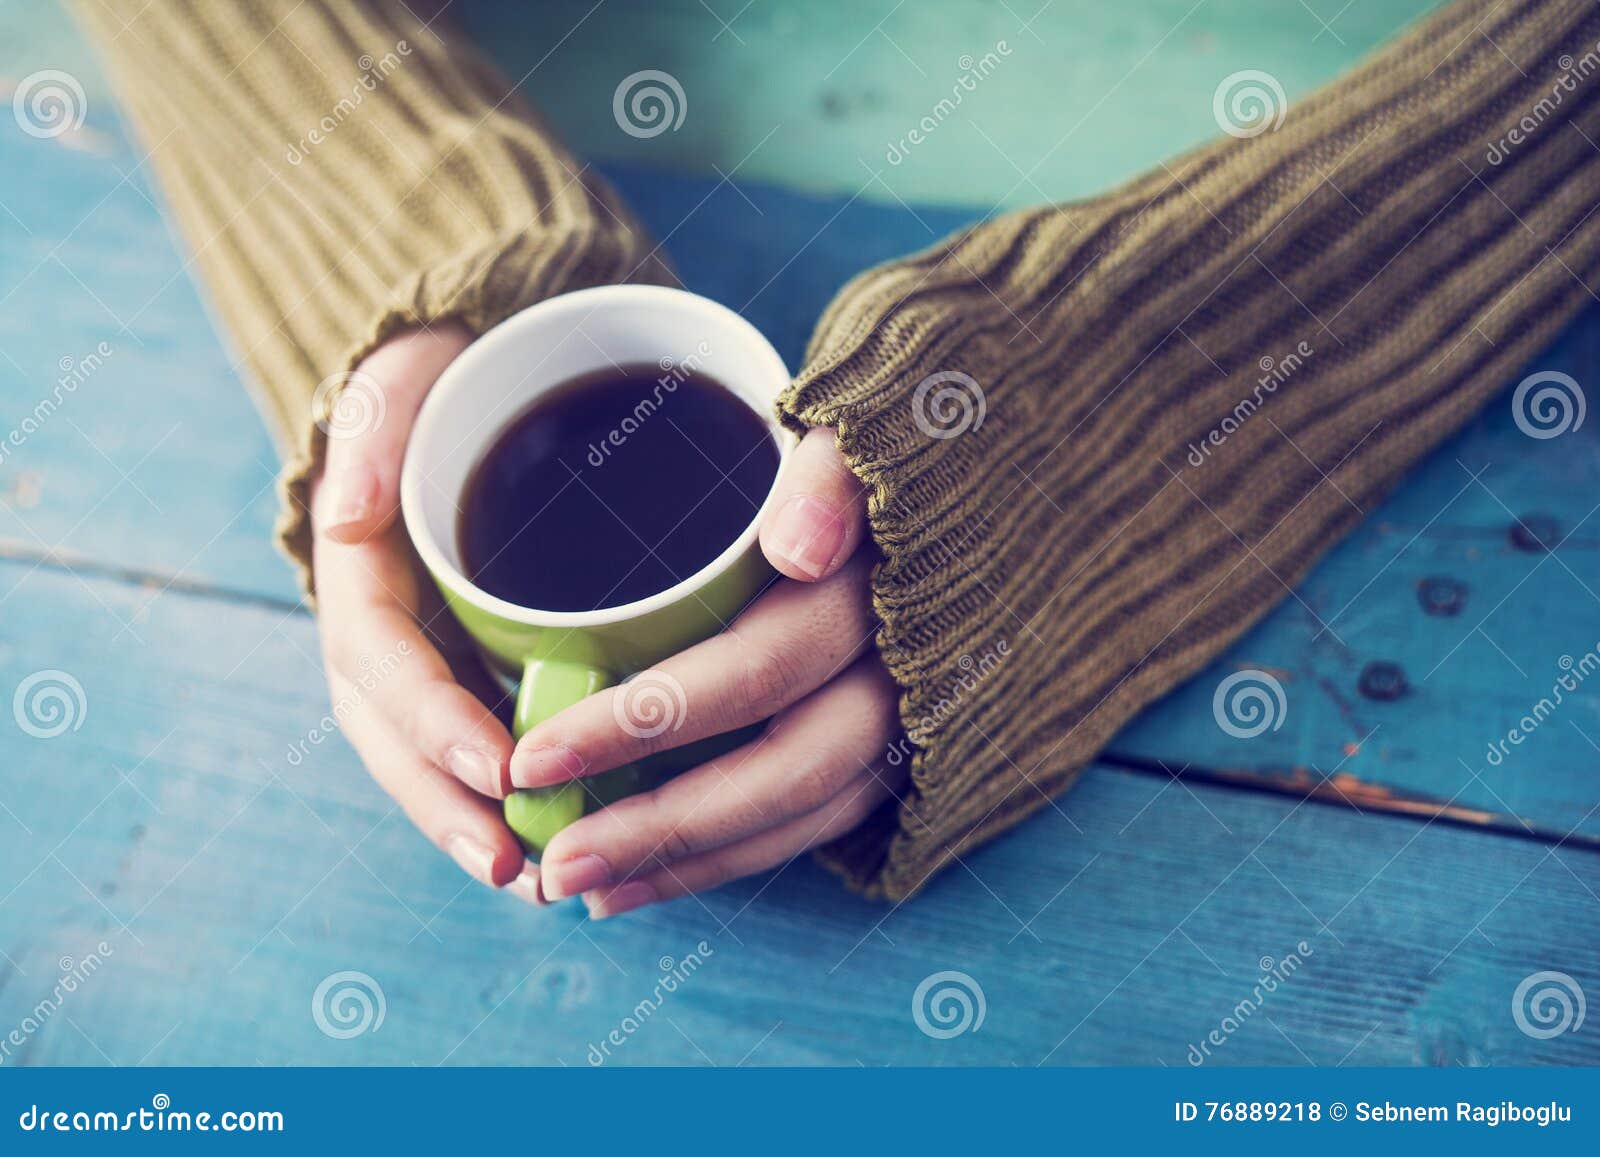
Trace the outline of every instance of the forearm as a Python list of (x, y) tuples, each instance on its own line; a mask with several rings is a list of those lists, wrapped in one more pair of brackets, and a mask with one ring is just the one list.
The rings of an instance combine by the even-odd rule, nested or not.
[[(1290, 108), (1280, 128), (1206, 147), (1096, 201), (1000, 217), (902, 264), (863, 275), (831, 307), (785, 408), (796, 424), (838, 426), (847, 458), (872, 491), (872, 530), (888, 556), (875, 581), (887, 664), (906, 693), (903, 718), (916, 743), (916, 790), (904, 808), (839, 844), (834, 859), (857, 880), (896, 896), (914, 889), (953, 854), (1046, 804), (1137, 710), (1204, 665), (1276, 603), (1416, 458), (1454, 431), (1590, 301), (1600, 267), (1600, 7), (1590, 0), (1470, 1), (1441, 11), (1353, 74)], [(940, 419), (922, 382), (955, 371), (939, 383), (966, 398)]]
[(77, 14), (107, 59), (124, 102), (245, 374), (261, 386), (261, 400), (288, 459), (283, 541), (302, 564), (310, 555), (304, 488), (325, 447), (314, 406), (331, 404), (339, 376), (384, 339), (404, 328), (456, 317), (477, 333), (542, 296), (585, 285), (666, 277), (651, 244), (610, 192), (551, 137), (458, 33), (439, 22), (428, 27), (402, 4), (329, 0), (214, 2), (77, 0)]

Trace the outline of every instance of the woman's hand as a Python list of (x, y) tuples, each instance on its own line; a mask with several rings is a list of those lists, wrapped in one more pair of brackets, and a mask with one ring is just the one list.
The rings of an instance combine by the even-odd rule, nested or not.
[[(898, 732), (897, 693), (872, 644), (876, 626), (870, 595), (864, 492), (839, 455), (831, 430), (812, 430), (785, 464), (773, 513), (760, 532), (766, 558), (784, 575), (724, 632), (660, 664), (626, 684), (596, 694), (531, 729), (518, 743), (509, 768), (514, 787), (548, 787), (618, 767), (656, 752), (772, 719), (758, 737), (649, 791), (620, 800), (575, 822), (552, 839), (541, 860), (540, 888), (548, 900), (581, 894), (592, 915), (602, 918), (774, 867), (853, 828), (900, 786), (900, 774), (883, 761)], [(672, 715), (664, 730), (646, 700), (665, 685)]]
[(503, 820), (501, 800), (506, 793), (512, 737), (478, 697), (460, 685), (418, 618), (428, 604), (399, 513), (399, 480), (405, 445), (416, 413), (441, 371), (471, 342), (471, 335), (462, 326), (451, 324), (405, 333), (387, 342), (362, 362), (345, 388), (376, 392), (377, 398), (355, 399), (379, 418), (341, 436), (335, 423), (323, 472), (311, 491), (319, 628), (331, 696), (345, 734), (379, 784), (402, 806), (414, 824), (474, 878), (538, 903), (538, 873)]
[[(358, 387), (382, 394), (382, 419), (354, 436), (330, 438), (324, 471), (311, 491), (319, 621), (330, 691), (347, 737), (374, 776), (425, 834), (474, 878), (534, 902), (582, 894), (594, 916), (608, 916), (776, 866), (853, 828), (901, 784), (883, 758), (898, 732), (895, 687), (875, 655), (865, 533), (865, 495), (825, 430), (810, 431), (786, 463), (773, 516), (761, 528), (762, 551), (783, 575), (723, 633), (666, 661), (629, 684), (596, 694), (532, 729), (518, 744), (480, 699), (459, 683), (419, 619), (428, 604), (399, 515), (399, 478), (406, 440), (421, 402), (443, 369), (472, 340), (465, 328), (449, 325), (399, 335), (357, 366)], [(539, 867), (529, 863), (503, 818), (501, 800), (515, 787), (547, 787), (623, 765), (650, 754), (771, 719), (760, 736), (649, 791), (587, 815), (553, 838)], [(657, 685), (666, 680), (683, 708), (664, 732), (630, 718), (630, 690)]]

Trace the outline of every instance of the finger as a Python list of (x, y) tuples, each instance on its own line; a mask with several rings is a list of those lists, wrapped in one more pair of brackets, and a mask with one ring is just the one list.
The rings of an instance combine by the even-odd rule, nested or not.
[(542, 787), (615, 768), (660, 750), (678, 747), (762, 721), (793, 704), (842, 671), (868, 647), (875, 627), (864, 558), (824, 582), (813, 584), (778, 583), (740, 616), (730, 629), (662, 663), (618, 687), (594, 694), (529, 730), (518, 743), (511, 762), (511, 782), (517, 787)]
[(513, 744), (509, 731), (483, 702), (457, 683), (452, 671), (413, 616), (417, 596), (416, 578), (403, 554), (402, 527), (392, 527), (381, 539), (350, 545), (315, 546), (325, 665), (331, 673), (349, 684), (360, 705), (380, 712), (415, 756), (454, 775), (474, 791), (499, 799), (509, 794), (508, 770)]
[(334, 540), (347, 543), (362, 541), (388, 526), (398, 510), (400, 470), (407, 438), (422, 401), (442, 370), (472, 341), (470, 331), (452, 321), (429, 329), (411, 331), (390, 339), (362, 361), (352, 372), (329, 380), (323, 423), (328, 439), (323, 474), (314, 509), (318, 529)]
[(652, 791), (621, 799), (565, 828), (553, 838), (541, 858), (542, 886), (546, 898), (557, 899), (619, 882), (648, 865), (674, 863), (783, 824), (820, 807), (882, 754), (896, 731), (894, 685), (875, 659), (864, 659), (841, 676), (780, 715), (761, 737), (687, 772)]
[(740, 877), (786, 865), (807, 851), (851, 831), (897, 790), (893, 781), (879, 773), (864, 772), (819, 809), (736, 843), (643, 874), (616, 886), (584, 893), (582, 898), (592, 918), (601, 919), (692, 892), (705, 891)]
[(816, 428), (809, 430), (788, 459), (778, 480), (773, 512), (762, 525), (760, 535), (763, 552), (774, 568), (791, 578), (812, 582), (832, 574), (853, 554), (864, 532), (866, 506), (865, 489), (846, 464), (831, 429)]
[[(503, 821), (499, 806), (469, 790), (461, 783), (416, 756), (405, 741), (375, 713), (357, 714), (346, 722), (343, 730), (377, 783), (400, 805), (417, 829), (454, 860), (467, 874), (492, 887), (505, 887), (524, 900), (540, 904), (538, 868), (527, 861), (519, 841)], [(333, 683), (334, 695), (349, 694), (349, 687), (336, 678)]]

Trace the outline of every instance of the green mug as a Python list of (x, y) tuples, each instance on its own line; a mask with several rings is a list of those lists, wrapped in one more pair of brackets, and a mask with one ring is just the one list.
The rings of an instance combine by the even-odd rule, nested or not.
[[(516, 737), (588, 695), (643, 673), (618, 700), (618, 723), (645, 738), (680, 725), (686, 706), (673, 679), (647, 674), (651, 665), (723, 630), (772, 575), (759, 549), (758, 530), (772, 503), (772, 493), (749, 524), (711, 563), (665, 591), (627, 604), (592, 611), (552, 612), (502, 601), (477, 587), (463, 573), (457, 533), (459, 507), (470, 473), (501, 432), (542, 394), (576, 378), (617, 365), (657, 364), (664, 376), (701, 371), (743, 400), (766, 421), (783, 462), (796, 439), (775, 420), (775, 399), (791, 380), (780, 356), (752, 324), (720, 304), (679, 289), (626, 285), (585, 289), (546, 300), (513, 316), (481, 336), (445, 369), (422, 405), (410, 435), (401, 474), (402, 513), (409, 536), (448, 604), (506, 687), (517, 686), (513, 733)], [(633, 766), (556, 788), (515, 792), (504, 802), (507, 822), (534, 856), (589, 807), (649, 786), (652, 767)], [(704, 758), (705, 747), (683, 749)]]

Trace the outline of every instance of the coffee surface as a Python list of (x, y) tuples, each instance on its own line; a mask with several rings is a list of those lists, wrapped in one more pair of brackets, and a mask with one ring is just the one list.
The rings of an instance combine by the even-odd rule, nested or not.
[(546, 611), (585, 611), (626, 604), (666, 590), (715, 559), (753, 521), (775, 478), (779, 452), (766, 423), (746, 404), (709, 377), (680, 368), (664, 372), (652, 365), (584, 377), (548, 392), (506, 427), (470, 475), (461, 506), (459, 545), (467, 577), (488, 593), (521, 606)]

